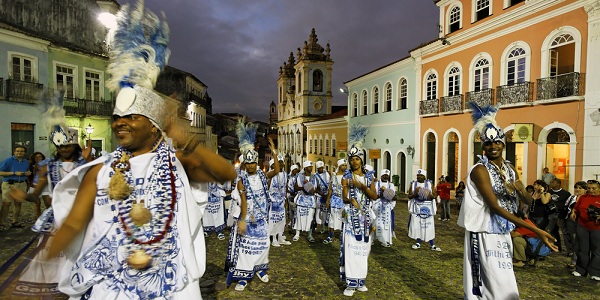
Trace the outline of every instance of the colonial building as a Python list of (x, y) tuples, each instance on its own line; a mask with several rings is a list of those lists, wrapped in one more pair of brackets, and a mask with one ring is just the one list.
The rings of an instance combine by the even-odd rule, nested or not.
[(308, 142), (306, 144), (307, 148), (304, 150), (307, 154), (307, 159), (314, 162), (319, 161), (323, 161), (325, 165), (326, 170), (333, 171), (337, 166), (338, 159), (347, 158), (348, 117), (347, 116), (347, 110), (344, 106), (344, 108), (333, 113), (304, 124), (306, 126)]
[(439, 9), (440, 34), (438, 39), (411, 52), (415, 60), (419, 86), (417, 94), (421, 119), (420, 132), (422, 167), (427, 169), (430, 179), (447, 174), (455, 184), (464, 181), (470, 167), (478, 161), (477, 155), (482, 154), (479, 138), (472, 126), (470, 110), (467, 103), (472, 101), (482, 105), (499, 104), (500, 108), (497, 120), (507, 133), (506, 158), (513, 162), (523, 182), (530, 183), (541, 177), (541, 170), (546, 167), (563, 181), (563, 187), (571, 190), (575, 181), (592, 178), (600, 172), (600, 127), (590, 119), (599, 106), (600, 88), (595, 82), (600, 78), (600, 59), (597, 55), (600, 31), (598, 24), (599, 1), (566, 0), (560, 1), (485, 0), (434, 0)]
[(415, 61), (410, 57), (406, 57), (353, 79), (344, 83), (348, 88), (349, 124), (360, 123), (368, 126), (369, 130), (363, 148), (367, 150), (367, 163), (373, 166), (375, 170), (389, 169), (392, 174), (392, 180), (397, 184), (400, 191), (407, 192), (407, 185), (414, 177), (413, 170), (420, 166), (419, 157), (414, 155), (419, 147), (419, 129), (418, 107), (415, 95), (419, 85), (415, 73)]
[(305, 123), (331, 113), (332, 99), (331, 79), (333, 61), (330, 56), (330, 48), (328, 43), (325, 49), (318, 42), (316, 33), (313, 27), (308, 41), (304, 42), (302, 49), (298, 48), (295, 58), (292, 52), (287, 60), (280, 69), (277, 84), (278, 88), (277, 115), (278, 148), (286, 154), (286, 167), (293, 163), (301, 163), (307, 159), (306, 146), (307, 136)]

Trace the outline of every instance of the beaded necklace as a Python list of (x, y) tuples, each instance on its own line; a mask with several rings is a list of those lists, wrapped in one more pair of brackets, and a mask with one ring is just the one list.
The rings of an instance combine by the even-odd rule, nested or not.
[[(153, 258), (165, 251), (161, 246), (166, 236), (171, 234), (171, 225), (174, 215), (177, 194), (175, 184), (175, 176), (169, 147), (161, 138), (151, 151), (156, 153), (152, 164), (154, 168), (148, 179), (146, 186), (149, 190), (145, 193), (152, 201), (156, 210), (153, 216), (144, 205), (144, 199), (137, 203), (136, 194), (130, 191), (122, 200), (113, 198), (115, 205), (111, 206), (127, 238), (124, 243), (132, 252), (128, 259), (129, 266), (136, 269), (143, 269), (148, 268)], [(119, 173), (123, 176), (123, 179), (127, 185), (133, 184), (132, 174), (129, 163), (130, 152), (119, 146), (115, 154), (116, 160), (112, 166), (114, 170), (113, 177)], [(137, 215), (142, 214), (141, 218)]]

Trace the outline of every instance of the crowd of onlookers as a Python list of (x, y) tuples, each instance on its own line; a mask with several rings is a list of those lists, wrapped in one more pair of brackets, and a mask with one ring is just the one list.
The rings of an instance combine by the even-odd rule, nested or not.
[[(526, 187), (532, 198), (532, 203), (528, 205), (521, 201), (517, 215), (523, 219), (552, 234), (557, 239), (561, 252), (569, 258), (566, 267), (572, 269), (572, 275), (579, 277), (589, 274), (593, 280), (600, 280), (600, 218), (598, 214), (600, 210), (600, 183), (596, 180), (579, 181), (574, 184), (574, 190), (573, 194), (562, 188), (562, 181), (554, 176), (545, 168), (541, 179)], [(542, 250), (542, 254), (534, 252), (537, 245), (535, 233), (518, 227), (512, 234), (514, 251), (514, 266), (534, 265), (537, 259), (541, 259), (551, 252)]]

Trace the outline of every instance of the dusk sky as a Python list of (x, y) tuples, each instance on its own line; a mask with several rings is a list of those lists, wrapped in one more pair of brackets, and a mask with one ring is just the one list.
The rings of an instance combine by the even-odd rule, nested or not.
[[(330, 42), (333, 65), (333, 78), (332, 89), (334, 105), (346, 105), (346, 95), (339, 91), (345, 82), (409, 55), (408, 51), (437, 37), (439, 10), (432, 0), (208, 0), (145, 0), (145, 5), (156, 13), (165, 12), (171, 31), (170, 47), (171, 53), (169, 65), (191, 73), (208, 86), (208, 92), (213, 101), (213, 113), (236, 112), (247, 115), (253, 119), (267, 122), (269, 104), (277, 99), (277, 80), (280, 65), (308, 39), (312, 28), (316, 29), (319, 44), (324, 47)], [(136, 3), (137, 0), (118, 0), (121, 4)]]

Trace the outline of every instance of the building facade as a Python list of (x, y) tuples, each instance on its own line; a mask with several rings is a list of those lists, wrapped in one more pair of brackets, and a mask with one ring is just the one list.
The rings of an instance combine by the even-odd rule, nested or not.
[(337, 160), (347, 157), (348, 120), (347, 114), (347, 110), (344, 109), (304, 124), (307, 130), (307, 140), (305, 152), (307, 153), (307, 159), (314, 162), (319, 161), (323, 161), (325, 165), (326, 170), (333, 171), (337, 168)]
[[(440, 11), (440, 38), (410, 52), (415, 59), (419, 85), (420, 143), (421, 166), (427, 170), (430, 178), (448, 175), (455, 186), (459, 181), (465, 181), (469, 168), (477, 162), (482, 152), (478, 135), (473, 129), (468, 101), (481, 105), (500, 105), (496, 120), (507, 132), (505, 157), (514, 164), (523, 182), (530, 184), (541, 176), (542, 169), (547, 166), (563, 183), (563, 188), (571, 190), (575, 181), (589, 178), (598, 172), (598, 152), (599, 146), (598, 127), (590, 122), (591, 113), (599, 107), (596, 93), (590, 98), (586, 90), (592, 87), (588, 71), (599, 72), (588, 68), (589, 60), (595, 53), (589, 46), (588, 27), (597, 22), (598, 1), (567, 0), (563, 1), (484, 0), (434, 0)], [(598, 65), (598, 58), (593, 57), (593, 63)]]
[(306, 127), (304, 123), (312, 121), (320, 117), (331, 113), (332, 102), (331, 81), (333, 60), (331, 59), (329, 43), (324, 49), (318, 42), (316, 33), (313, 27), (308, 41), (304, 41), (303, 49), (297, 48), (296, 58), (291, 52), (288, 59), (280, 69), (277, 84), (278, 88), (277, 117), (278, 149), (281, 149), (286, 156), (286, 167), (297, 162), (301, 163), (307, 159), (306, 146), (307, 138)]
[(415, 94), (418, 89), (418, 79), (415, 74), (415, 60), (411, 57), (407, 57), (377, 69), (359, 77), (345, 82), (348, 89), (348, 116), (349, 124), (360, 123), (367, 126), (369, 131), (363, 146), (367, 151), (367, 163), (373, 166), (375, 170), (389, 169), (400, 191), (407, 191), (407, 185), (414, 177), (413, 170), (420, 165), (418, 153), (419, 145), (419, 126), (418, 107)]

